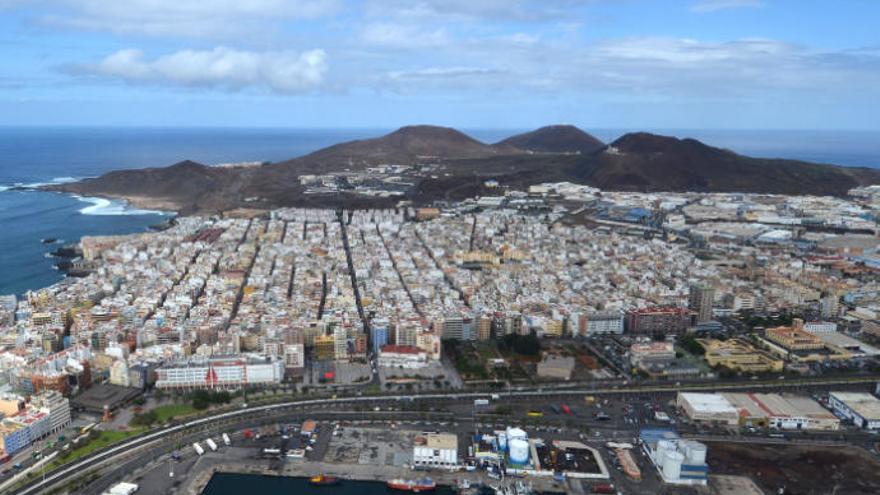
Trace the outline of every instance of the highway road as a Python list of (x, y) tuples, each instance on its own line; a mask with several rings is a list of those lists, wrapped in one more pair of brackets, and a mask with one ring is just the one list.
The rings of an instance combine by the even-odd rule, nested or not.
[[(434, 403), (466, 403), (479, 398), (486, 398), (489, 392), (451, 392), (440, 393), (406, 394), (308, 399), (256, 406), (220, 413), (155, 430), (106, 448), (62, 467), (12, 493), (19, 495), (34, 495), (59, 483), (67, 481), (119, 456), (128, 456), (161, 443), (170, 436), (184, 436), (191, 430), (198, 430), (219, 423), (255, 419), (262, 415), (294, 409), (321, 406), (351, 406), (423, 401)], [(656, 384), (619, 386), (615, 388), (597, 388), (516, 390), (490, 392), (508, 400), (541, 399), (545, 402), (556, 397), (562, 398), (587, 395), (601, 395), (618, 396), (630, 394), (672, 393), (681, 390), (717, 390), (802, 388), (875, 383), (880, 379), (878, 375), (761, 381), (692, 383), (660, 385)]]

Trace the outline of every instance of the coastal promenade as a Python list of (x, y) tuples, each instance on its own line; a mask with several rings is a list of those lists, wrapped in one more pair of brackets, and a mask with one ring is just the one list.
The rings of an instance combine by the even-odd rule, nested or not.
[[(216, 414), (155, 430), (103, 449), (34, 480), (12, 493), (19, 495), (34, 495), (69, 481), (86, 472), (116, 461), (117, 457), (129, 457), (163, 444), (169, 438), (181, 437), (192, 431), (200, 431), (218, 424), (255, 420), (262, 415), (280, 413), (301, 408), (323, 406), (340, 407), (377, 406), (404, 401), (419, 401), (445, 403), (466, 403), (486, 396), (490, 393), (496, 394), (503, 400), (515, 400), (538, 399), (546, 401), (556, 397), (568, 397), (586, 395), (620, 396), (659, 393), (670, 393), (682, 390), (790, 389), (871, 384), (880, 381), (880, 375), (865, 375), (822, 378), (755, 381), (646, 384), (621, 385), (616, 388), (606, 387), (581, 387), (570, 389), (542, 389), (506, 391), (405, 394), (306, 399), (251, 407)], [(3, 493), (18, 481), (13, 479), (0, 489)]]

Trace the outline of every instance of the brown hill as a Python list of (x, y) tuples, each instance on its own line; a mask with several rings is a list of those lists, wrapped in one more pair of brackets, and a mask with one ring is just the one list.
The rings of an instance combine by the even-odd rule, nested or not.
[(430, 126), (405, 127), (382, 137), (338, 144), (292, 160), (257, 167), (237, 168), (210, 167), (187, 161), (165, 168), (116, 171), (80, 182), (50, 186), (49, 190), (128, 199), (142, 207), (175, 209), (186, 213), (200, 211), (213, 212), (241, 207), (318, 206), (339, 206), (352, 207), (387, 206), (395, 201), (347, 193), (306, 195), (298, 179), (299, 175), (355, 170), (378, 164), (438, 164), (443, 170), (428, 177), (410, 177), (417, 182), (406, 198), (420, 204), (436, 199), (460, 199), (486, 193), (482, 188), (486, 178), (496, 179), (504, 186), (522, 188), (539, 182), (570, 181), (592, 185), (606, 190), (738, 192), (832, 195), (842, 196), (853, 186), (880, 182), (880, 170), (843, 167), (788, 160), (751, 158), (693, 140), (642, 133), (626, 134), (600, 151), (586, 152), (596, 145), (590, 135), (570, 126), (553, 126), (510, 138), (494, 145), (484, 144), (456, 130)]
[(598, 187), (611, 190), (696, 191), (745, 192), (789, 194), (844, 195), (847, 190), (860, 184), (880, 180), (880, 171), (874, 169), (842, 167), (791, 160), (753, 158), (740, 155), (728, 150), (712, 147), (693, 139), (683, 139), (646, 133), (630, 133), (612, 142), (609, 149), (596, 157), (596, 162), (580, 171), (579, 176)]
[(543, 127), (533, 131), (513, 136), (496, 143), (496, 146), (506, 146), (534, 152), (551, 153), (569, 153), (592, 154), (605, 148), (605, 143), (580, 129), (571, 125), (553, 125)]
[(212, 209), (214, 205), (221, 206), (214, 194), (221, 191), (226, 195), (233, 194), (242, 178), (242, 171), (238, 169), (206, 166), (192, 161), (186, 160), (167, 167), (113, 171), (96, 178), (85, 179), (77, 182), (47, 186), (46, 189), (88, 196), (105, 196), (126, 199), (141, 207), (164, 209), (173, 209), (186, 212)]
[(381, 164), (409, 164), (434, 161), (442, 159), (482, 158), (507, 154), (517, 154), (523, 151), (507, 146), (494, 146), (483, 143), (455, 129), (444, 127), (425, 125), (403, 127), (386, 135), (375, 138), (351, 141), (324, 148), (307, 155), (279, 163), (280, 166), (294, 165), (299, 169), (301, 164), (319, 164), (357, 169), (366, 166)]

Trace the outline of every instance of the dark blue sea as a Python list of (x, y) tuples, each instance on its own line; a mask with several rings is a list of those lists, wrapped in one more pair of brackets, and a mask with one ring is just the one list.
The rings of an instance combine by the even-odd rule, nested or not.
[[(343, 480), (339, 485), (331, 486), (312, 486), (306, 478), (271, 476), (240, 474), (219, 473), (214, 475), (201, 495), (239, 495), (245, 493), (272, 495), (317, 495), (322, 494), (345, 495), (388, 495), (395, 494), (400, 495), (405, 492), (395, 492), (388, 489), (384, 483), (376, 482)], [(455, 492), (449, 487), (439, 486), (434, 495), (451, 495)]]
[[(179, 128), (26, 128), (0, 127), (0, 294), (19, 294), (56, 283), (63, 276), (53, 268), (55, 261), (44, 255), (58, 246), (42, 244), (41, 239), (57, 238), (60, 244), (74, 242), (81, 236), (139, 232), (166, 219), (167, 215), (133, 209), (122, 203), (43, 192), (8, 190), (12, 186), (66, 181), (96, 176), (114, 169), (164, 166), (186, 159), (208, 164), (284, 160), (345, 140), (378, 136), (388, 130), (352, 129), (325, 130), (279, 129)], [(790, 158), (852, 166), (880, 167), (880, 132), (656, 130), (660, 133), (694, 137), (711, 144), (753, 156)], [(487, 142), (493, 142), (520, 131), (514, 130), (467, 130), (470, 135)], [(622, 129), (586, 129), (601, 139), (611, 141), (627, 131)]]

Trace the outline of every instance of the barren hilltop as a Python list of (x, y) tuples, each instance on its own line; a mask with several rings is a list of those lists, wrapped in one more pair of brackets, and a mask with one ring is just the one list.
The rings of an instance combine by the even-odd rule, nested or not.
[(344, 142), (290, 160), (245, 168), (212, 167), (186, 160), (168, 167), (115, 171), (79, 182), (47, 186), (51, 190), (93, 196), (127, 199), (139, 206), (177, 210), (183, 213), (223, 211), (241, 207), (268, 208), (287, 206), (366, 207), (391, 205), (404, 198), (420, 205), (438, 199), (459, 199), (485, 193), (483, 182), (493, 178), (502, 186), (519, 188), (547, 181), (572, 181), (610, 190), (657, 191), (747, 192), (792, 194), (843, 195), (854, 186), (880, 182), (879, 170), (802, 162), (792, 160), (752, 158), (692, 140), (646, 133), (629, 133), (608, 144), (573, 126), (553, 125), (510, 137), (494, 144), (483, 143), (453, 128), (423, 125), (404, 127), (381, 137)]

